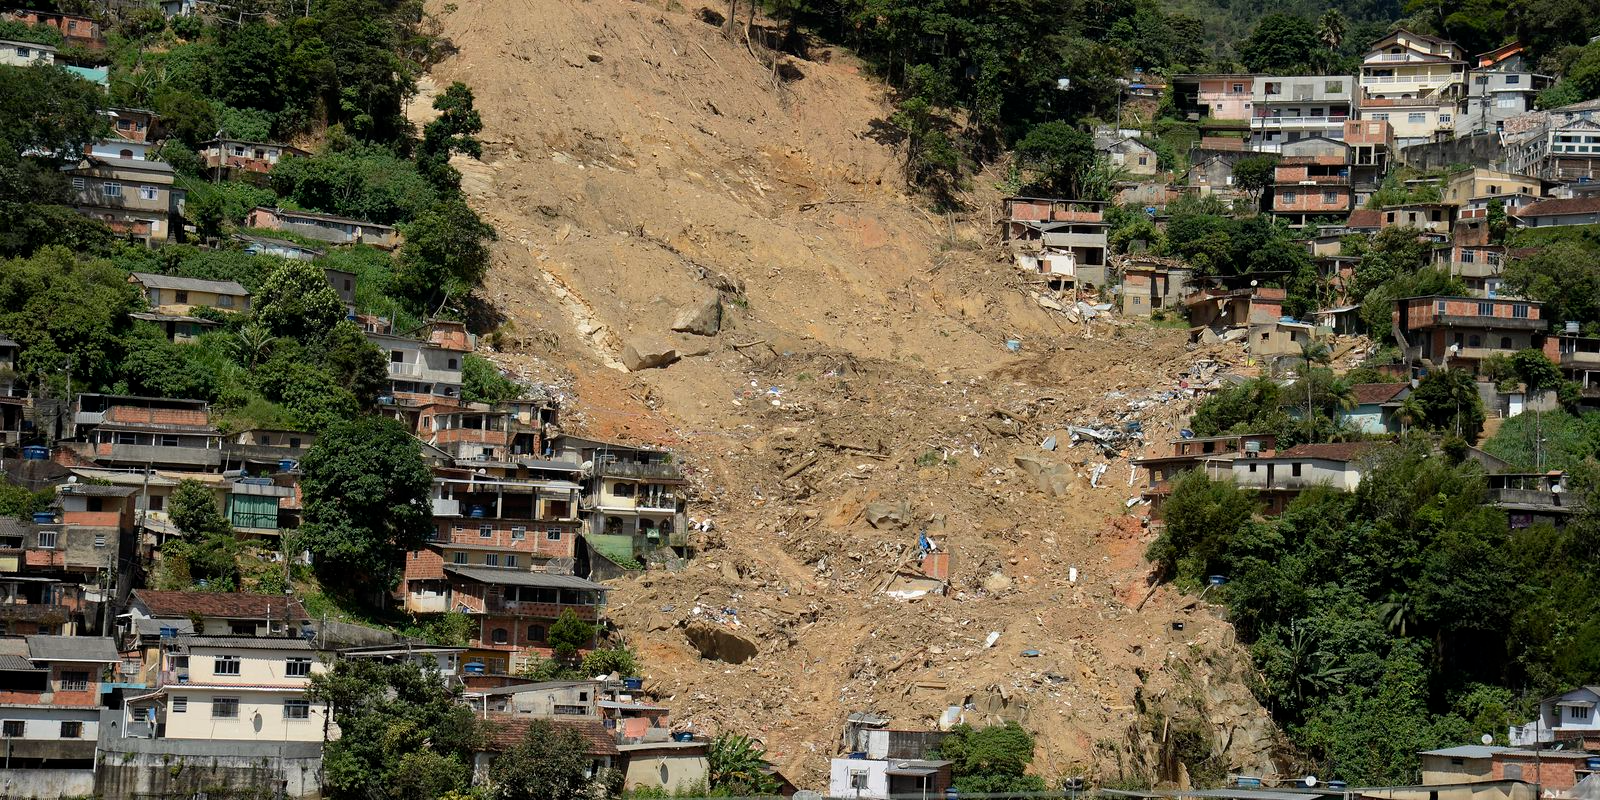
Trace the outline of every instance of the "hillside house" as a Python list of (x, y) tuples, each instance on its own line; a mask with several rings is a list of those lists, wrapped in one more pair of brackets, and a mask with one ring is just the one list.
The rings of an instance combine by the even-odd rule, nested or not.
[(1579, 384), (1586, 399), (1600, 396), (1600, 338), (1582, 336), (1570, 330), (1573, 326), (1569, 324), (1564, 331), (1547, 337), (1544, 342), (1543, 351), (1561, 369), (1565, 376)]
[(1119, 298), (1119, 309), (1123, 315), (1149, 318), (1153, 311), (1178, 308), (1191, 290), (1190, 279), (1193, 272), (1189, 269), (1135, 259), (1123, 266)]
[(1474, 57), (1474, 65), (1468, 72), (1462, 111), (1457, 120), (1456, 135), (1463, 136), (1478, 133), (1499, 133), (1508, 119), (1534, 110), (1536, 96), (1554, 83), (1552, 77), (1535, 72), (1533, 60), (1528, 57), (1522, 42), (1513, 42)]
[(609, 589), (605, 585), (571, 575), (531, 571), (521, 568), (444, 564), (449, 586), (444, 608), (471, 616), (473, 623), (464, 664), (465, 670), (497, 675), (510, 674), (532, 658), (548, 658), (553, 652), (547, 642), (548, 629), (565, 611), (572, 610), (580, 619), (592, 623), (599, 620)]
[(706, 785), (710, 774), (707, 754), (710, 742), (702, 741), (667, 741), (617, 744), (625, 790), (659, 790), (671, 793), (686, 793), (694, 791), (693, 787)]
[(314, 247), (287, 240), (274, 238), (241, 234), (234, 234), (233, 239), (240, 242), (243, 250), (251, 255), (269, 255), (291, 260), (312, 261), (326, 254), (326, 249)]
[(1173, 101), (1180, 114), (1193, 121), (1222, 120), (1244, 122), (1252, 119), (1253, 99), (1256, 82), (1264, 78), (1251, 74), (1186, 74), (1170, 76)]
[(162, 648), (159, 683), (154, 691), (128, 699), (123, 710), (123, 735), (141, 735), (156, 738), (219, 741), (286, 742), (317, 742), (338, 737), (326, 703), (306, 697), (311, 676), (327, 669), (305, 638), (208, 635), (177, 636)]
[(100, 466), (109, 467), (172, 469), (205, 472), (218, 471), (221, 461), (221, 433), (209, 422), (209, 405), (203, 401), (166, 398), (152, 398), (84, 393), (77, 397), (74, 418), (74, 441), (66, 444)]
[(1442, 368), (1450, 363), (1475, 370), (1482, 360), (1497, 353), (1509, 356), (1522, 349), (1542, 346), (1547, 322), (1541, 318), (1542, 304), (1532, 301), (1488, 298), (1427, 296), (1397, 300), (1393, 320), (1394, 329), (1409, 364)]
[(0, 725), (5, 742), (6, 770), (81, 770), (94, 768), (103, 674), (120, 661), (110, 638), (67, 636), (30, 636), (0, 640)]
[[(1056, 288), (1090, 285), (1098, 287), (1106, 285), (1107, 275), (1106, 223), (1103, 214), (1104, 202), (1037, 198), (1011, 197), (1004, 200), (1003, 237), (1012, 243), (1013, 249), (1039, 258), (1031, 263)], [(1053, 254), (1058, 258), (1047, 261), (1039, 254)], [(1026, 269), (1028, 265), (1019, 259), (1019, 265)]]
[(1455, 206), (1443, 203), (1412, 203), (1403, 205), (1384, 206), (1381, 210), (1380, 228), (1402, 227), (1415, 229), (1423, 233), (1432, 235), (1435, 241), (1443, 241), (1448, 239), (1454, 220)]
[(1513, 118), (1505, 123), (1505, 169), (1521, 174), (1534, 175), (1547, 180), (1570, 182), (1600, 180), (1600, 97), (1566, 106)]
[(1357, 205), (1363, 204), (1379, 187), (1388, 170), (1392, 155), (1396, 147), (1393, 128), (1386, 120), (1349, 119), (1344, 122), (1343, 142), (1350, 147), (1351, 182), (1355, 193)]
[(1192, 155), (1191, 165), (1185, 176), (1184, 183), (1187, 190), (1202, 197), (1214, 194), (1226, 199), (1243, 198), (1246, 194), (1235, 185), (1233, 170), (1237, 162), (1257, 154), (1246, 152), (1198, 152)]
[(1525, 724), (1511, 727), (1508, 734), (1512, 746), (1529, 746), (1600, 734), (1600, 719), (1595, 712), (1600, 703), (1600, 685), (1585, 685), (1539, 701), (1538, 717)]
[(1122, 168), (1132, 175), (1139, 176), (1152, 176), (1158, 173), (1158, 155), (1154, 150), (1136, 138), (1124, 136), (1112, 131), (1102, 133), (1096, 132), (1094, 142), (1096, 151), (1104, 155), (1112, 165)]
[(951, 772), (952, 762), (916, 759), (892, 760), (845, 757), (831, 758), (828, 796), (883, 800), (893, 797), (944, 797), (953, 783)]
[(128, 282), (138, 285), (153, 310), (161, 314), (185, 315), (197, 308), (209, 308), (227, 312), (245, 313), (250, 310), (250, 292), (236, 281), (218, 281), (145, 273), (131, 273)]
[(0, 334), (0, 445), (16, 445), (20, 443), (25, 423), (31, 428), (32, 421), (26, 412), (30, 405), (30, 393), (25, 383), (19, 379), (19, 360), (21, 345), (15, 341)]
[(605, 684), (598, 680), (579, 680), (512, 684), (504, 686), (480, 689), (470, 689), (464, 693), (464, 701), (485, 714), (543, 717), (568, 717), (601, 719), (597, 704)]
[(664, 547), (681, 554), (689, 546), (684, 488), (688, 481), (668, 451), (616, 444), (563, 435), (551, 441), (555, 459), (587, 465), (589, 475), (584, 482), (582, 508), (585, 519), (585, 540), (588, 546), (614, 561), (625, 562), (646, 557)]
[(459, 403), (462, 383), (461, 371), (465, 355), (474, 349), (475, 343), (462, 322), (431, 320), (427, 323), (426, 339), (417, 339), (389, 334), (367, 333), (367, 339), (388, 353), (390, 385), (388, 397), (392, 403), (410, 406), (420, 406), (437, 402)]
[(1339, 419), (1342, 424), (1363, 435), (1379, 435), (1401, 432), (1402, 425), (1396, 417), (1396, 412), (1401, 403), (1410, 395), (1411, 388), (1408, 383), (1355, 384), (1349, 387), (1356, 403), (1352, 408), (1339, 410)]
[(1253, 83), (1250, 147), (1257, 152), (1279, 152), (1284, 144), (1314, 137), (1337, 141), (1342, 140), (1346, 121), (1352, 117), (1356, 92), (1356, 76), (1262, 76)]
[(88, 631), (83, 617), (92, 612), (81, 584), (25, 567), (26, 544), (34, 528), (32, 524), (13, 519), (0, 520), (0, 569), (6, 574), (0, 575), (0, 635), (19, 636), (40, 634), (72, 636)]
[(1301, 227), (1318, 218), (1345, 218), (1354, 206), (1354, 195), (1349, 176), (1349, 147), (1341, 142), (1319, 137), (1298, 140), (1283, 146), (1284, 157), (1275, 165), (1272, 204), (1272, 214), (1286, 220), (1293, 227)]
[(1161, 505), (1170, 493), (1176, 479), (1184, 473), (1196, 469), (1202, 469), (1210, 476), (1219, 478), (1231, 475), (1233, 460), (1247, 452), (1257, 453), (1270, 452), (1275, 448), (1275, 434), (1236, 434), (1216, 437), (1194, 437), (1171, 440), (1171, 454), (1137, 459), (1132, 462), (1135, 468), (1146, 470), (1146, 480), (1141, 492), (1141, 498), (1151, 503), (1151, 518), (1159, 518)]
[(299, 431), (261, 428), (250, 428), (227, 435), (222, 444), (223, 470), (238, 469), (252, 475), (259, 475), (293, 470), (317, 440), (317, 434)]
[(57, 48), (48, 44), (0, 39), (0, 65), (25, 67), (50, 65), (55, 63)]
[(1236, 289), (1207, 288), (1190, 294), (1184, 301), (1191, 325), (1195, 328), (1223, 329), (1275, 323), (1283, 317), (1283, 304), (1286, 297), (1286, 290), (1274, 287), (1248, 287)]
[(256, 207), (247, 218), (247, 226), (253, 228), (289, 231), (311, 239), (339, 244), (367, 244), (384, 249), (392, 249), (401, 245), (401, 238), (395, 227), (320, 213), (279, 208)]
[(1492, 198), (1504, 195), (1530, 195), (1536, 197), (1543, 193), (1543, 183), (1540, 178), (1478, 167), (1450, 176), (1442, 193), (1443, 203), (1465, 207), (1473, 198)]
[[(1519, 212), (1517, 219), (1520, 225), (1526, 227), (1546, 227), (1600, 224), (1600, 195), (1582, 198), (1562, 199), (1546, 199), (1524, 207)], [(1595, 149), (1600, 152), (1600, 145)]]
[(126, 108), (110, 108), (106, 113), (111, 119), (112, 130), (109, 137), (95, 141), (89, 146), (89, 155), (107, 158), (117, 158), (127, 160), (149, 160), (156, 143), (155, 131), (159, 118), (154, 112), (142, 109)]
[(4, 18), (28, 25), (46, 25), (59, 31), (69, 45), (77, 45), (92, 49), (99, 49), (104, 47), (106, 43), (101, 26), (91, 17), (53, 11), (35, 10), (14, 10), (5, 12)]
[(195, 634), (239, 636), (273, 636), (300, 637), (312, 620), (299, 602), (291, 597), (270, 594), (166, 591), (138, 589), (133, 592), (127, 611), (129, 620), (151, 619), (192, 622)]
[(211, 174), (227, 179), (233, 179), (241, 173), (264, 176), (283, 158), (291, 156), (310, 156), (307, 151), (285, 144), (256, 142), (222, 138), (202, 143), (198, 153), (203, 167)]
[(1501, 293), (1503, 285), (1503, 271), (1508, 259), (1508, 248), (1503, 245), (1491, 244), (1487, 221), (1484, 216), (1464, 217), (1456, 219), (1450, 242), (1434, 247), (1433, 262), (1435, 267), (1461, 279), (1476, 297), (1494, 298)]
[(1324, 486), (1344, 493), (1357, 490), (1366, 468), (1366, 459), (1374, 445), (1368, 441), (1349, 443), (1303, 444), (1281, 451), (1253, 454), (1249, 452), (1231, 462), (1233, 479), (1242, 488), (1255, 490), (1265, 506), (1265, 513), (1270, 516), (1281, 514), (1290, 502), (1306, 490)]
[(1506, 511), (1511, 530), (1524, 529), (1540, 523), (1548, 523), (1558, 527), (1564, 526), (1572, 515), (1582, 510), (1582, 500), (1571, 492), (1566, 473), (1559, 471), (1537, 473), (1497, 472), (1486, 475), (1486, 503)]
[(1374, 234), (1382, 229), (1384, 216), (1382, 210), (1359, 208), (1352, 211), (1346, 220), (1343, 230), (1343, 234)]
[(172, 238), (171, 221), (182, 215), (182, 191), (174, 189), (174, 174), (171, 166), (164, 162), (94, 156), (90, 155), (63, 170), (70, 180), (73, 203), (78, 212), (103, 223), (118, 235), (150, 245), (162, 244)]
[[(527, 738), (529, 726), (535, 723), (533, 719), (524, 717), (491, 716), (486, 720), (488, 732), (481, 750), (474, 754), (474, 784), (480, 785), (488, 780), (490, 766), (497, 756), (514, 748)], [(570, 719), (552, 719), (545, 722), (558, 728), (576, 731), (584, 742), (585, 755), (589, 758), (588, 777), (595, 778), (618, 762), (620, 753), (609, 731), (598, 720)]]
[(1461, 49), (1452, 42), (1400, 29), (1376, 41), (1364, 56), (1359, 79), (1360, 96), (1357, 103), (1361, 119), (1390, 122), (1398, 146), (1421, 143), (1454, 135), (1456, 107), (1465, 90), (1466, 63)]

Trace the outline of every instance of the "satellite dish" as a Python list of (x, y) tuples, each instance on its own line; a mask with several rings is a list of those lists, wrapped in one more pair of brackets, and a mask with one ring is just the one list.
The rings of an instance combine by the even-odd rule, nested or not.
[(1309, 788), (1314, 788), (1318, 783), (1318, 778), (1313, 775), (1307, 775), (1303, 779), (1304, 784)]
[(1481, 736), (1480, 740), (1484, 746), (1493, 745), (1494, 738), (1492, 734), (1486, 733)]

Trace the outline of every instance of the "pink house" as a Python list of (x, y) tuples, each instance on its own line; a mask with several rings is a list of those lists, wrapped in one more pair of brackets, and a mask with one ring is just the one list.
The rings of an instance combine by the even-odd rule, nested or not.
[(1193, 117), (1227, 120), (1249, 120), (1253, 115), (1253, 95), (1257, 76), (1250, 74), (1192, 74), (1175, 76), (1172, 80), (1174, 102), (1178, 109)]

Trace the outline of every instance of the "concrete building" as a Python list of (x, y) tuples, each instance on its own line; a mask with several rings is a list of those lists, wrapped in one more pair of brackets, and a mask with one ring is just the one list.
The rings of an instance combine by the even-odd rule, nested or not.
[(53, 11), (31, 10), (14, 10), (5, 12), (4, 18), (28, 25), (45, 25), (55, 29), (62, 34), (67, 44), (78, 45), (91, 49), (101, 49), (106, 43), (100, 24), (90, 17)]
[(1190, 282), (1191, 270), (1156, 262), (1144, 261), (1134, 258), (1122, 267), (1122, 278), (1118, 297), (1120, 311), (1125, 315), (1149, 318), (1154, 311), (1179, 308), (1191, 289)]
[(1360, 94), (1358, 106), (1361, 119), (1389, 122), (1393, 127), (1397, 144), (1402, 147), (1454, 135), (1457, 105), (1464, 94), (1466, 63), (1461, 49), (1452, 42), (1402, 29), (1389, 34), (1373, 44), (1364, 56), (1359, 79)]
[(201, 307), (236, 313), (244, 313), (250, 310), (250, 292), (236, 281), (217, 281), (144, 273), (131, 273), (127, 281), (139, 286), (153, 310), (165, 314), (182, 315)]
[(189, 623), (196, 634), (238, 636), (284, 637), (299, 638), (310, 624), (311, 619), (297, 599), (283, 596), (237, 592), (230, 593), (165, 591), (138, 589), (133, 592), (128, 609), (129, 620), (151, 619)]
[(73, 440), (65, 444), (85, 458), (103, 467), (169, 468), (184, 471), (213, 472), (218, 470), (221, 460), (221, 433), (209, 422), (209, 406), (205, 401), (93, 394), (78, 395), (73, 422)]
[(1256, 454), (1247, 453), (1231, 462), (1233, 480), (1242, 488), (1255, 490), (1264, 502), (1266, 515), (1279, 515), (1296, 496), (1312, 488), (1323, 487), (1343, 492), (1353, 492), (1358, 488), (1365, 469), (1365, 459), (1373, 445), (1367, 442), (1303, 444), (1282, 451)]
[(1393, 328), (1408, 364), (1438, 368), (1452, 366), (1475, 369), (1482, 360), (1497, 353), (1509, 356), (1520, 350), (1541, 345), (1547, 322), (1541, 318), (1542, 305), (1535, 301), (1488, 298), (1426, 296), (1396, 300)]
[(833, 758), (830, 762), (828, 797), (886, 800), (891, 797), (915, 797), (942, 798), (952, 784), (951, 767), (953, 762), (924, 760), (888, 760), (860, 758)]
[(320, 213), (279, 208), (258, 207), (252, 210), (247, 218), (247, 226), (253, 228), (289, 231), (312, 239), (339, 244), (367, 244), (384, 249), (392, 249), (399, 246), (402, 240), (398, 231), (391, 226)]
[(1457, 118), (1456, 135), (1463, 136), (1478, 133), (1500, 133), (1507, 120), (1534, 110), (1536, 96), (1553, 83), (1552, 77), (1535, 72), (1533, 62), (1526, 54), (1523, 43), (1513, 42), (1475, 57), (1473, 67), (1469, 70), (1462, 112)]
[(1397, 227), (1413, 228), (1421, 232), (1439, 236), (1441, 241), (1451, 233), (1455, 210), (1452, 205), (1441, 203), (1412, 203), (1403, 205), (1384, 206), (1381, 210), (1380, 228)]
[(1253, 118), (1254, 96), (1256, 81), (1264, 79), (1253, 74), (1186, 74), (1173, 76), (1170, 80), (1174, 103), (1179, 112), (1190, 120), (1199, 121), (1207, 119), (1246, 122)]
[(1600, 195), (1581, 198), (1543, 200), (1521, 208), (1517, 217), (1518, 223), (1525, 227), (1547, 227), (1600, 224)]
[(0, 738), (5, 739), (6, 770), (37, 770), (92, 769), (95, 761), (95, 745), (99, 732), (99, 708), (103, 674), (120, 661), (110, 638), (67, 636), (29, 636), (24, 639), (0, 639)]
[(1012, 197), (1004, 199), (1003, 236), (1018, 254), (1018, 265), (1026, 271), (1039, 273), (1052, 290), (1107, 285), (1107, 224), (1104, 220), (1104, 202)]
[(624, 790), (661, 790), (671, 793), (686, 792), (695, 787), (706, 785), (709, 778), (708, 743), (704, 741), (665, 741), (629, 744), (618, 744), (620, 767), (624, 774)]
[(0, 39), (0, 64), (8, 66), (45, 66), (54, 64), (58, 49), (51, 45), (39, 43)]
[(1274, 168), (1272, 214), (1286, 220), (1292, 227), (1301, 227), (1318, 218), (1345, 218), (1354, 207), (1354, 193), (1350, 182), (1349, 147), (1338, 141), (1317, 137), (1302, 139), (1283, 145), (1284, 156)]
[(1351, 149), (1350, 155), (1351, 181), (1357, 205), (1364, 204), (1370, 195), (1378, 189), (1387, 173), (1391, 159), (1396, 148), (1393, 127), (1385, 120), (1352, 119), (1345, 122), (1343, 140)]
[(1253, 85), (1250, 148), (1260, 152), (1279, 152), (1283, 144), (1306, 138), (1317, 137), (1338, 141), (1343, 139), (1345, 122), (1353, 117), (1356, 82), (1355, 76), (1266, 76), (1257, 78)]
[(265, 175), (283, 158), (291, 156), (309, 156), (308, 152), (289, 145), (274, 143), (254, 142), (222, 138), (204, 142), (198, 152), (203, 167), (210, 173), (229, 179), (241, 173)]
[(1137, 176), (1152, 176), (1158, 173), (1158, 155), (1154, 150), (1137, 139), (1109, 131), (1104, 133), (1099, 132), (1095, 134), (1095, 150), (1104, 155), (1111, 164), (1126, 170), (1129, 174)]
[(1141, 498), (1151, 503), (1151, 518), (1159, 518), (1161, 505), (1170, 493), (1177, 478), (1189, 471), (1200, 469), (1215, 478), (1231, 476), (1233, 461), (1246, 452), (1259, 454), (1274, 451), (1276, 438), (1274, 434), (1237, 434), (1217, 437), (1196, 437), (1172, 440), (1170, 454), (1137, 459), (1132, 462), (1134, 467), (1146, 470), (1146, 480), (1141, 492)]
[(87, 156), (75, 165), (64, 170), (70, 180), (74, 206), (81, 213), (105, 224), (115, 233), (152, 246), (172, 239), (171, 220), (182, 214), (182, 191), (174, 189), (174, 174), (171, 166), (163, 162), (94, 156)]
[(418, 339), (390, 334), (368, 333), (367, 338), (388, 354), (390, 385), (389, 397), (393, 403), (412, 406), (419, 406), (435, 402), (460, 403), (462, 379), (461, 372), (465, 355), (474, 349), (475, 340), (466, 330), (464, 323), (432, 319), (427, 325), (425, 339)]
[(155, 691), (128, 699), (124, 709), (123, 727), (125, 734), (177, 739), (270, 742), (314, 742), (337, 738), (337, 731), (326, 704), (306, 697), (312, 675), (327, 669), (306, 639), (298, 638), (206, 634), (175, 638), (172, 649), (164, 649), (160, 683)]
[(586, 622), (598, 621), (609, 587), (571, 575), (537, 572), (519, 568), (446, 564), (443, 568), (449, 585), (445, 608), (468, 615), (474, 620), (463, 667), (469, 673), (510, 674), (531, 658), (548, 658), (553, 652), (546, 640), (549, 627), (568, 609)]
[(644, 560), (659, 552), (681, 552), (689, 546), (684, 488), (688, 482), (669, 451), (597, 441), (563, 434), (551, 441), (555, 459), (584, 464), (590, 477), (585, 480), (582, 507), (585, 518), (585, 540), (589, 546), (614, 561)]
[(1537, 176), (1546, 180), (1571, 182), (1600, 180), (1600, 99), (1594, 99), (1546, 111), (1515, 117), (1505, 122), (1505, 168), (1516, 173)]
[(1600, 702), (1600, 685), (1585, 685), (1539, 701), (1538, 717), (1525, 724), (1511, 727), (1508, 734), (1510, 743), (1516, 746), (1529, 746), (1600, 734), (1600, 715), (1595, 714)]
[(153, 111), (130, 108), (111, 108), (106, 111), (112, 122), (112, 132), (108, 138), (96, 141), (90, 147), (90, 155), (106, 158), (118, 158), (126, 160), (149, 160), (156, 142), (155, 133), (159, 118)]
[(1536, 177), (1478, 167), (1448, 177), (1442, 195), (1442, 200), (1447, 203), (1463, 207), (1471, 200), (1478, 198), (1490, 198), (1506, 195), (1525, 195), (1538, 196), (1543, 193), (1542, 181)]
[(1363, 435), (1379, 435), (1400, 432), (1402, 425), (1396, 417), (1396, 411), (1401, 403), (1409, 396), (1411, 386), (1407, 383), (1354, 384), (1350, 388), (1355, 400), (1354, 407), (1339, 411), (1339, 418), (1342, 424)]

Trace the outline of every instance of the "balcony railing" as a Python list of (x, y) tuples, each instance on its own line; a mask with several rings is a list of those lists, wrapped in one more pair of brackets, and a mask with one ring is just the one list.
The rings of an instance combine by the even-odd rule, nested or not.
[(604, 477), (637, 478), (646, 479), (683, 480), (682, 470), (674, 463), (647, 463), (619, 461), (597, 463), (595, 469), (597, 474)]
[(394, 376), (417, 377), (422, 374), (422, 367), (419, 363), (411, 362), (399, 362), (391, 361), (389, 364), (389, 373)]
[(1349, 116), (1325, 116), (1258, 116), (1253, 119), (1253, 124), (1257, 127), (1307, 127), (1311, 126), (1326, 127), (1342, 126)]

